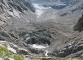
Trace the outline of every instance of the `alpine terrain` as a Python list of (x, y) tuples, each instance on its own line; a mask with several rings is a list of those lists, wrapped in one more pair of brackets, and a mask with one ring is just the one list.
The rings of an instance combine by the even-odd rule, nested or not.
[(83, 60), (83, 0), (0, 0), (0, 60)]

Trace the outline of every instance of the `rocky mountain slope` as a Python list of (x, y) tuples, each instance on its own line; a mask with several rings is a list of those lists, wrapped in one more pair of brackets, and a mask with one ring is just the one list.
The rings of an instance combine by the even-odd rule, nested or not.
[[(34, 28), (31, 23), (31, 21), (35, 20), (36, 18), (34, 11), (35, 13), (35, 9), (29, 0), (0, 0), (0, 45), (1, 43), (0, 48), (0, 60), (26, 60), (25, 56), (23, 57), (22, 55), (30, 55), (26, 53), (28, 53), (27, 46), (26, 48), (23, 41), (22, 40), (24, 39), (21, 39), (20, 35), (24, 33), (26, 32), (27, 33), (26, 31), (29, 31), (27, 32), (34, 30)], [(24, 53), (23, 51), (24, 49)], [(21, 32), (22, 30), (22, 33)]]
[[(1, 51), (0, 59), (5, 60), (5, 59), (14, 60), (46, 60), (64, 60), (70, 60), (68, 59), (72, 58), (72, 60), (77, 59), (77, 60), (81, 60), (83, 59), (79, 57), (83, 57), (83, 45), (82, 40), (83, 34), (82, 30), (83, 27), (82, 22), (83, 16), (81, 17), (83, 9), (82, 4), (83, 6), (83, 1), (81, 0), (47, 0), (31, 0), (33, 1), (27, 0), (0, 0), (0, 45), (1, 50), (4, 50), (5, 56)], [(3, 58), (3, 54), (4, 56), (6, 58)], [(61, 57), (62, 58), (57, 58), (57, 57)]]
[[(49, 33), (48, 36), (52, 38), (48, 40), (50, 40), (50, 46), (48, 43), (49, 48), (46, 49), (49, 51), (48, 53), (49, 57), (51, 54), (51, 56), (64, 57), (78, 57), (80, 56), (81, 58), (82, 52), (82, 44), (81, 46), (82, 38), (82, 32), (81, 33), (77, 31), (75, 31), (76, 29), (80, 31), (80, 29), (82, 30), (82, 21), (79, 20), (82, 20), (82, 18), (80, 19), (80, 18), (82, 15), (82, 10), (83, 12), (82, 8), (83, 2), (82, 0), (77, 1), (79, 0), (68, 0), (70, 1), (62, 0), (44, 0), (46, 1), (42, 0), (43, 1), (39, 0), (32, 0), (33, 4), (37, 4), (40, 8), (42, 5), (42, 9), (40, 9), (35, 6), (37, 8), (36, 11), (38, 11), (38, 9), (42, 12), (43, 10), (44, 12), (38, 17), (36, 25), (36, 26), (39, 28), (37, 28), (37, 29), (46, 29), (43, 31), (39, 31), (37, 32), (41, 32), (41, 33), (45, 31), (49, 31), (46, 33)], [(43, 8), (48, 8), (47, 10)], [(38, 26), (37, 25), (41, 25), (39, 26)], [(43, 27), (41, 28), (40, 28), (39, 27)], [(80, 21), (80, 23), (78, 22)], [(35, 34), (34, 36), (36, 36)], [(48, 7), (51, 7), (49, 8)], [(40, 37), (40, 34), (39, 35)], [(50, 36), (49, 35), (50, 33)]]

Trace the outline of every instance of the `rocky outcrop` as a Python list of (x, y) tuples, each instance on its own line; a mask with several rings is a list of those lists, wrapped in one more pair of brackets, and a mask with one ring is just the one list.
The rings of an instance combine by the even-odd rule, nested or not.
[[(55, 48), (52, 53), (52, 50), (50, 54), (50, 55), (60, 57), (72, 58), (70, 57), (74, 58), (75, 57), (82, 57), (83, 51), (83, 42), (82, 35), (80, 35), (75, 38), (70, 40), (65, 43), (62, 43), (60, 46), (60, 48)], [(59, 45), (58, 44), (58, 46), (59, 46)], [(62, 45), (62, 46), (61, 47), (61, 45)]]
[(52, 39), (52, 38), (49, 32), (43, 29), (41, 30), (39, 30), (35, 32), (30, 33), (27, 37), (27, 34), (25, 34), (24, 39), (27, 44), (46, 44), (50, 45), (51, 44), (50, 39)]
[(83, 14), (81, 18), (80, 17), (77, 23), (74, 27), (75, 32), (76, 31), (80, 31), (79, 32), (83, 31)]
[(10, 12), (14, 11), (12, 10), (15, 9), (19, 11), (19, 12), (23, 12), (24, 10), (28, 11), (29, 9), (34, 12), (35, 12), (35, 10), (30, 1), (28, 0), (27, 1), (23, 0), (17, 0), (19, 1), (15, 0), (10, 0), (12, 1), (8, 0), (4, 1), (5, 0), (1, 0), (0, 3), (0, 7), (2, 11), (5, 11), (6, 9), (10, 11)]

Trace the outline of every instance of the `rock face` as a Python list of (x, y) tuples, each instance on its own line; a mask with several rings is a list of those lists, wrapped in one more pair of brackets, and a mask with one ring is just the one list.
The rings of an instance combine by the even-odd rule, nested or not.
[(16, 0), (12, 1), (14, 0), (9, 1), (11, 0), (5, 0), (7, 1), (1, 0), (0, 2), (0, 6), (1, 10), (5, 11), (3, 10), (8, 9), (9, 11), (13, 11), (13, 9), (15, 9), (21, 12), (23, 12), (23, 10), (27, 10), (26, 11), (30, 9), (31, 11), (35, 12), (35, 10), (33, 6), (32, 6), (30, 1), (29, 0), (25, 1), (27, 0), (17, 0), (19, 1)]
[(76, 25), (74, 26), (74, 30), (77, 31), (77, 30), (81, 32), (82, 30), (83, 32), (83, 14), (82, 16), (78, 21)]
[(27, 44), (46, 44), (50, 45), (51, 44), (50, 39), (52, 39), (48, 31), (44, 30), (41, 30), (37, 31), (32, 33), (31, 32), (29, 36), (26, 36), (24, 40), (25, 40)]
[[(19, 34), (32, 30), (34, 30), (34, 28), (31, 23), (31, 21), (35, 20), (36, 18), (34, 11), (35, 13), (35, 9), (32, 4), (29, 0), (0, 0), (0, 40), (2, 41), (6, 41), (11, 42), (18, 45), (19, 46), (25, 48), (25, 44), (24, 46), (25, 42), (22, 42), (22, 40)], [(11, 48), (8, 49), (12, 50), (11, 49), (14, 51), (17, 50), (17, 54), (21, 54), (28, 55), (28, 51), (26, 50), (16, 48), (18, 47), (13, 47), (15, 48), (15, 50)]]

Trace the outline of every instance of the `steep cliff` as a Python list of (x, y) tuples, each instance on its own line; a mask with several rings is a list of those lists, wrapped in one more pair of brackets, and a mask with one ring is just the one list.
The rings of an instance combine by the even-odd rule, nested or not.
[[(1, 31), (0, 36), (0, 40), (10, 41), (14, 43), (16, 43), (18, 42), (14, 40), (16, 40), (20, 41), (20, 39), (18, 36), (18, 33), (14, 31), (17, 31), (18, 29), (18, 31), (22, 29), (26, 30), (26, 27), (28, 30), (28, 27), (30, 31), (31, 29), (30, 30), (29, 25), (33, 26), (30, 24), (30, 20), (31, 21), (35, 20), (35, 13), (34, 15), (35, 9), (29, 0), (0, 0), (0, 33)], [(21, 43), (19, 41), (19, 45), (18, 43), (19, 47)]]

